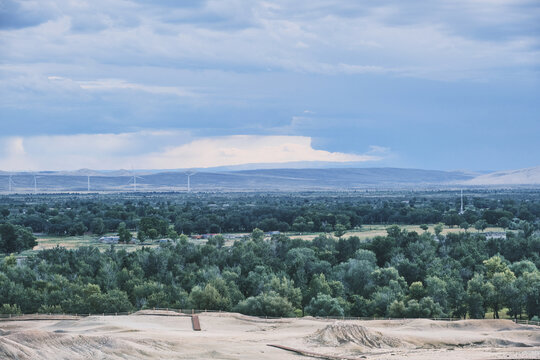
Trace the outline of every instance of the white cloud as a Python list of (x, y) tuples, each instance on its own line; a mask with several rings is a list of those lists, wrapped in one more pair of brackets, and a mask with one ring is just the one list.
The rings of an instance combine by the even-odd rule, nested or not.
[(81, 89), (91, 91), (103, 91), (126, 90), (130, 90), (141, 91), (161, 95), (175, 95), (180, 97), (195, 96), (195, 93), (189, 90), (180, 87), (147, 85), (143, 84), (129, 82), (122, 79), (107, 79), (89, 80), (85, 81), (81, 80), (75, 80), (59, 76), (54, 75), (46, 77), (48, 80), (62, 84), (69, 83), (76, 83)]
[(157, 168), (178, 167), (210, 167), (228, 165), (237, 165), (251, 163), (279, 163), (305, 161), (348, 162), (376, 161), (382, 159), (378, 156), (353, 154), (320, 150), (314, 149), (311, 144), (311, 138), (300, 136), (262, 136), (238, 135), (223, 137), (198, 139), (186, 144), (168, 149), (164, 152), (150, 155), (142, 158), (141, 162)]
[(2, 165), (2, 170), (10, 171), (17, 169), (20, 164), (26, 161), (26, 152), (24, 144), (24, 139), (21, 137), (10, 137), (3, 140), (5, 141), (0, 141), (0, 147), (3, 151), (0, 154), (0, 162)]
[[(538, 10), (532, 1), (481, 0), (473, 1), (439, 1), (427, 6), (389, 1), (376, 5), (343, 1), (275, 2), (255, 1), (210, 1), (194, 7), (161, 7), (157, 5), (143, 5), (128, 1), (116, 2), (114, 6), (97, 0), (92, 2), (78, 2), (85, 6), (75, 6), (73, 2), (64, 2), (57, 16), (38, 26), (2, 32), (3, 59), (9, 63), (59, 62), (66, 64), (78, 64), (83, 60), (89, 64), (147, 65), (171, 68), (204, 68), (223, 69), (236, 68), (283, 69), (289, 71), (333, 74), (340, 73), (387, 73), (428, 78), (467, 78), (495, 73), (500, 69), (520, 69), (524, 65), (538, 65), (538, 40), (530, 30)], [(96, 23), (96, 17), (105, 20), (100, 26), (83, 31), (73, 30), (87, 23)], [(124, 89), (127, 84), (116, 84), (115, 89)], [(151, 91), (165, 91), (156, 87)], [(498, 30), (508, 35), (500, 36)], [(98, 84), (87, 84), (94, 88)]]
[(266, 136), (244, 135), (204, 138), (193, 138), (189, 133), (177, 131), (145, 131), (132, 133), (112, 134), (83, 134), (75, 135), (18, 137), (0, 138), (0, 142), (6, 150), (0, 157), (0, 169), (11, 170), (73, 170), (82, 168), (105, 169), (135, 168), (144, 169), (196, 168), (255, 163), (280, 163), (306, 161), (349, 162), (379, 161), (384, 157), (384, 152), (372, 148), (368, 154), (356, 154), (336, 152), (314, 149), (311, 144), (311, 138), (300, 136)]
[(188, 90), (177, 87), (167, 86), (156, 86), (133, 83), (118, 79), (100, 79), (102, 80), (86, 81), (77, 81), (81, 88), (85, 90), (100, 91), (123, 90), (134, 90), (163, 95), (175, 95), (181, 97), (190, 96), (194, 96), (195, 94)]
[(7, 154), (9, 154), (13, 156), (21, 156), (25, 154), (23, 139), (22, 137), (11, 137), (8, 142), (7, 140), (6, 146), (6, 150)]
[(376, 145), (371, 145), (369, 146), (370, 150), (366, 153), (369, 154), (378, 154), (380, 155), (385, 154), (389, 154), (391, 150), (390, 148)]

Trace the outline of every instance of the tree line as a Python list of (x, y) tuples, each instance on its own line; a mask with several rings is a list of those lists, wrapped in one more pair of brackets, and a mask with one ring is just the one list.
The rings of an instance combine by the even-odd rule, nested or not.
[(465, 211), (460, 214), (460, 198), (451, 192), (439, 192), (423, 193), (399, 193), (370, 195), (365, 193), (327, 194), (310, 193), (306, 194), (198, 194), (194, 195), (176, 194), (141, 194), (128, 199), (117, 195), (71, 196), (67, 195), (13, 196), (0, 199), (0, 223), (7, 222), (30, 229), (34, 233), (63, 236), (90, 233), (97, 235), (119, 231), (119, 227), (123, 226), (130, 231), (142, 230), (141, 238), (167, 237), (170, 227), (178, 234), (195, 234), (249, 232), (256, 227), (264, 231), (299, 232), (329, 232), (357, 228), (367, 224), (432, 224), (441, 222), (447, 225), (482, 229), (488, 226), (498, 226), (508, 229), (521, 229), (522, 222), (535, 223), (540, 217), (540, 198), (537, 192), (513, 192), (505, 193), (477, 192), (465, 197)]
[(367, 240), (351, 237), (338, 238), (322, 234), (310, 242), (277, 234), (268, 239), (256, 228), (248, 238), (237, 241), (231, 246), (224, 246), (219, 236), (202, 245), (192, 243), (183, 235), (176, 241), (153, 248), (145, 247), (132, 252), (111, 248), (103, 253), (92, 247), (84, 247), (74, 250), (59, 247), (41, 251), (18, 262), (14, 255), (4, 257), (0, 263), (0, 311), (13, 313), (22, 312), (110, 313), (157, 307), (235, 311), (252, 315), (279, 316), (312, 315), (316, 316), (453, 317), (484, 318), (489, 311), (497, 318), (505, 308), (510, 316), (533, 318), (540, 315), (540, 238), (535, 231), (508, 232), (507, 238), (487, 238), (482, 233), (468, 232), (443, 234), (426, 231), (420, 233), (403, 230), (398, 226), (389, 226), (386, 235)]

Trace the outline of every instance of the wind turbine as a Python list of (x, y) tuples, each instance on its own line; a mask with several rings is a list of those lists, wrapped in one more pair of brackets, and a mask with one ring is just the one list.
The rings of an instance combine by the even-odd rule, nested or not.
[(132, 177), (131, 177), (129, 182), (127, 183), (133, 183), (133, 191), (136, 192), (137, 190), (137, 178), (142, 179), (144, 179), (141, 177), (136, 175), (133, 169), (132, 170)]
[(188, 171), (184, 173), (187, 175), (187, 191), (188, 193), (191, 192), (190, 180), (191, 176), (195, 175), (198, 172), (194, 171)]
[(34, 194), (37, 194), (37, 180), (38, 176), (34, 174), (33, 179), (34, 177)]
[(8, 183), (9, 193), (12, 193), (14, 183), (12, 177), (14, 175), (10, 174), (8, 179)]

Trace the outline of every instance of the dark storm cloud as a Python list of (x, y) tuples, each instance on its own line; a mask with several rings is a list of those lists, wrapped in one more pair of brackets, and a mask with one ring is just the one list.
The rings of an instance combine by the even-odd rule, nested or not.
[(51, 6), (41, 6), (37, 3), (28, 1), (6, 0), (0, 0), (0, 29), (18, 29), (28, 27), (35, 26), (54, 18), (55, 16), (55, 12)]

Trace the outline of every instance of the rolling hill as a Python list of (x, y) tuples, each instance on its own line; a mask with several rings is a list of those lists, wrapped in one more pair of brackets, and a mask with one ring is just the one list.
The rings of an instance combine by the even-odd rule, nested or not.
[[(316, 168), (294, 169), (290, 168), (228, 171), (201, 170), (191, 177), (191, 186), (194, 191), (339, 191), (373, 189), (418, 188), (439, 188), (461, 186), (495, 186), (540, 185), (540, 167), (526, 169), (482, 174), (460, 171), (448, 171), (394, 168)], [(88, 190), (88, 180), (92, 191), (118, 192), (135, 190), (133, 183), (133, 174), (137, 174), (137, 191), (187, 191), (187, 174), (182, 171), (139, 171), (131, 172), (126, 170), (110, 171), (100, 171), (83, 169), (76, 171), (25, 173), (11, 173), (12, 185), (12, 192), (24, 193), (33, 192), (35, 187), (40, 192), (83, 192)], [(0, 192), (5, 193), (9, 191), (9, 174), (3, 171), (0, 175)]]
[(540, 166), (528, 168), (515, 170), (501, 171), (478, 176), (468, 181), (467, 183), (473, 185), (540, 185)]

